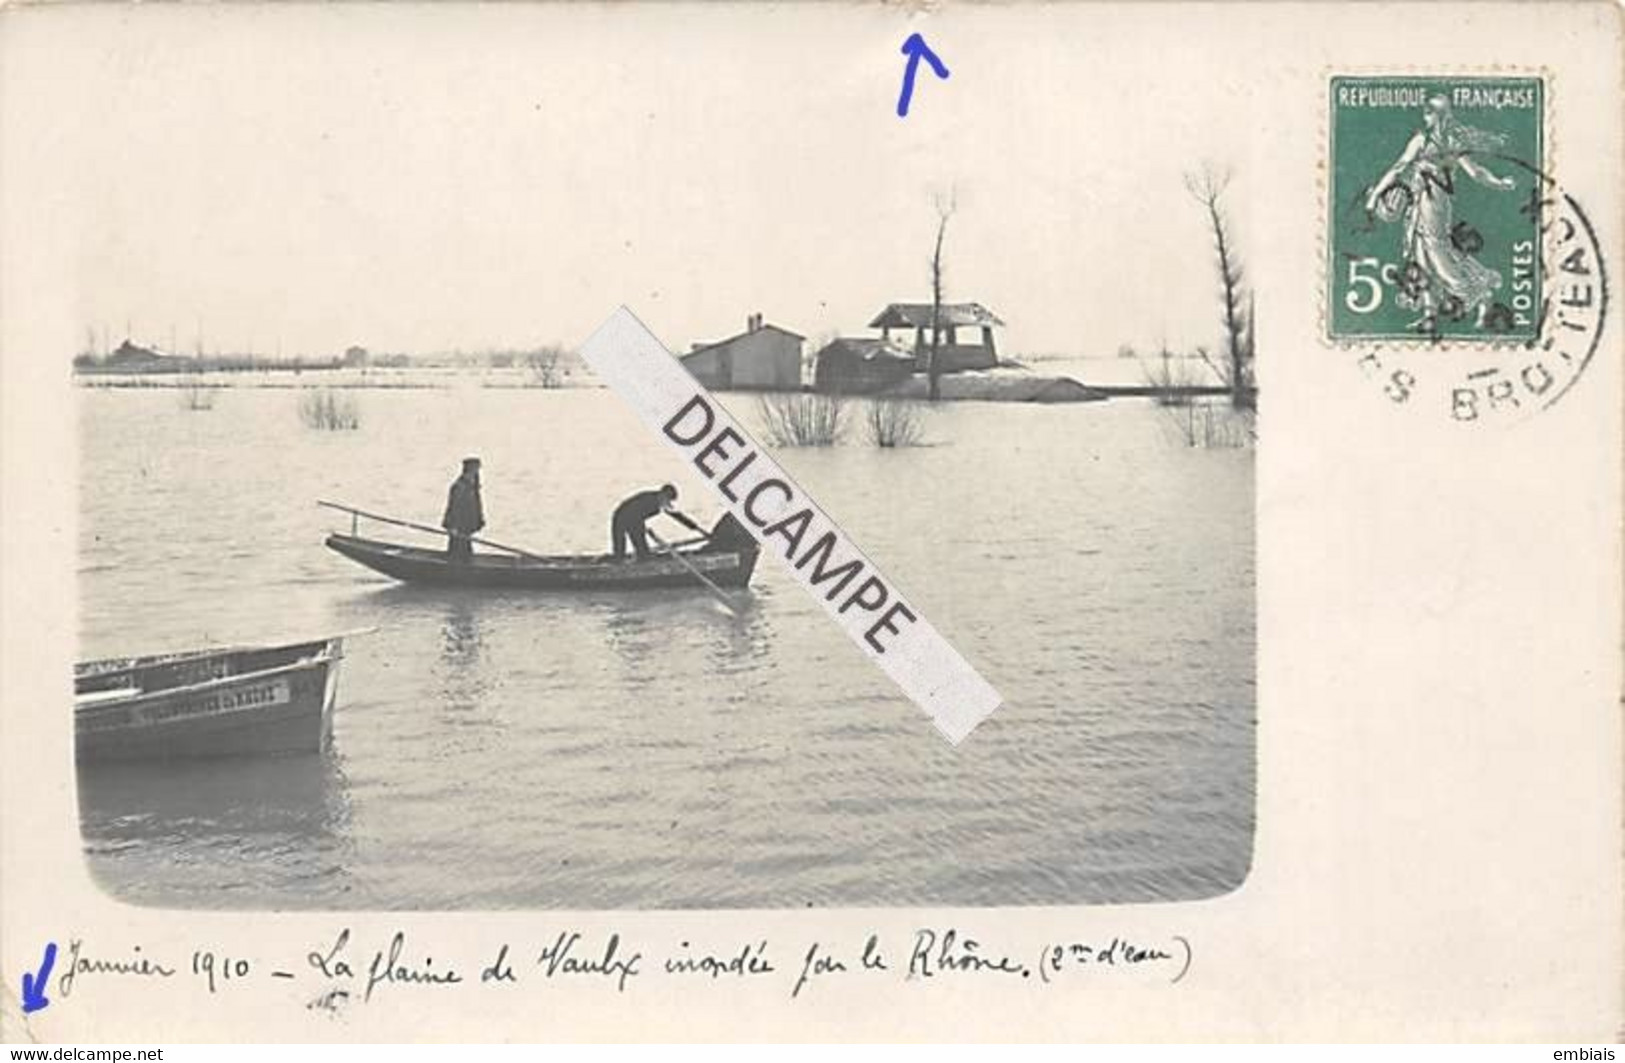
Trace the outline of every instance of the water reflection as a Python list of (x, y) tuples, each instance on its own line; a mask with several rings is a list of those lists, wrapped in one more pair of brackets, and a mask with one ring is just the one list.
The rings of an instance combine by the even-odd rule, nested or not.
[(183, 863), (160, 859), (147, 869), (142, 886), (156, 891), (199, 892), (197, 904), (231, 903), (224, 898), (206, 896), (213, 890), (263, 890), (273, 881), (326, 880), (327, 889), (344, 889), (331, 880), (344, 876), (353, 861), (348, 786), (340, 757), (330, 750), (326, 753), (81, 766), (77, 774), (82, 833), (91, 862), (123, 853), (161, 854), (182, 843), (194, 861), (211, 852), (221, 854), (234, 870), (204, 885), (189, 876)]
[(706, 595), (680, 590), (606, 596), (595, 602), (595, 611), (602, 621), (605, 641), (617, 657), (624, 680), (636, 683), (649, 682), (664, 671), (694, 672), (694, 662), (701, 660), (719, 674), (748, 670), (771, 651), (773, 628), (768, 611), (753, 593), (734, 593), (732, 610)]
[(719, 617), (726, 623), (711, 624), (706, 630), (708, 663), (720, 674), (751, 671), (772, 652), (774, 632), (770, 609), (754, 594), (734, 596), (736, 614)]
[(440, 651), (435, 670), (445, 714), (449, 716), (470, 714), (485, 706), (493, 685), (493, 672), (501, 670), (481, 663), (486, 650), (484, 625), (479, 598), (463, 593), (455, 593), (445, 600), (440, 629)]
[(449, 665), (458, 671), (465, 671), (477, 665), (483, 643), (482, 631), (478, 615), (468, 599), (460, 597), (449, 602), (442, 629), (443, 643), (442, 658)]
[(82, 766), (78, 774), (80, 804), (87, 835), (111, 840), (183, 831), (190, 836), (244, 837), (286, 835), (309, 839), (340, 834), (348, 818), (346, 783), (338, 755), (327, 753)]

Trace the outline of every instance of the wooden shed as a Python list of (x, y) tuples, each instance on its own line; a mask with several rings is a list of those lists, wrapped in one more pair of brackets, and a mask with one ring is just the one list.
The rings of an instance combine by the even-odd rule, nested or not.
[[(993, 329), (1004, 325), (1003, 321), (979, 303), (943, 303), (937, 309), (937, 321), (942, 333), (938, 354), (940, 372), (946, 373), (993, 368), (998, 362)], [(891, 303), (870, 322), (870, 327), (882, 329), (882, 339), (890, 339), (893, 329), (913, 332), (913, 347), (918, 372), (927, 371), (930, 350), (933, 308), (931, 303)]]
[(883, 339), (843, 337), (835, 340), (817, 352), (814, 371), (814, 388), (820, 392), (840, 394), (868, 394), (891, 387), (911, 376), (915, 370), (914, 352), (894, 341)]

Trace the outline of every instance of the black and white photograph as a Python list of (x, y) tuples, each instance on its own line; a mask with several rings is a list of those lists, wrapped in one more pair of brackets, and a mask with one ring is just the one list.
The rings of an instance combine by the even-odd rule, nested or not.
[[(115, 109), (84, 165), (74, 191), (98, 213), (82, 274), (83, 342), (71, 360), (81, 452), (75, 732), (84, 852), (96, 882), (121, 901), (178, 908), (759, 908), (1048, 905), (1198, 900), (1235, 890), (1250, 869), (1255, 815), (1254, 454), (1258, 433), (1244, 113), (1173, 106), (1194, 90), (1174, 76), (1119, 105), (1121, 126), (1159, 125), (1161, 146), (1071, 151), (1072, 114), (1022, 112), (1018, 87), (976, 83), (973, 58), (1001, 41), (921, 37), (946, 79), (921, 64), (901, 116), (902, 54), (863, 86), (803, 82), (783, 72), (807, 43), (770, 13), (534, 9), (500, 16), (512, 34), (453, 36), (433, 52), (335, 35), (310, 53), (132, 44), (91, 75), (85, 96)], [(744, 525), (581, 358), (579, 343), (626, 304), (1003, 697), (1003, 707), (952, 748), (792, 578), (794, 559)], [(1048, 55), (1095, 92), (1133, 76), (1130, 56)], [(708, 31), (749, 22), (751, 49), (689, 58)], [(618, 86), (624, 77), (691, 86), (666, 97)], [(831, 596), (853, 574), (824, 554)]]

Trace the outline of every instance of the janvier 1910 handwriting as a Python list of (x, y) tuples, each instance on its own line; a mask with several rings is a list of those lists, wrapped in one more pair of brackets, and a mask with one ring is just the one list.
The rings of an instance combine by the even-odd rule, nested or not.
[(976, 978), (1046, 986), (1089, 978), (1129, 978), (1145, 984), (1177, 984), (1189, 974), (1193, 957), (1190, 941), (1179, 935), (1137, 938), (1120, 934), (1089, 934), (1011, 948), (960, 927), (921, 927), (906, 935), (858, 934), (849, 940), (819, 939), (780, 944), (761, 936), (744, 936), (734, 942), (664, 941), (639, 942), (622, 933), (560, 929), (539, 940), (505, 941), (477, 955), (471, 945), (458, 949), (433, 948), (428, 940), (399, 929), (376, 941), (363, 941), (346, 926), (297, 957), (211, 947), (197, 948), (183, 956), (160, 956), (140, 945), (106, 946), (70, 937), (65, 964), (53, 988), (61, 1004), (99, 992), (131, 992), (143, 985), (168, 988), (188, 985), (205, 996), (246, 991), (256, 984), (283, 980), (298, 983), (306, 1009), (335, 1015), (351, 1004), (365, 1005), (385, 994), (441, 995), (471, 991), (511, 992), (524, 985), (572, 982), (599, 985), (611, 995), (632, 994), (640, 983), (662, 979), (717, 986), (774, 982), (795, 1001), (815, 997), (822, 984), (849, 979), (891, 980), (921, 987), (943, 979)]

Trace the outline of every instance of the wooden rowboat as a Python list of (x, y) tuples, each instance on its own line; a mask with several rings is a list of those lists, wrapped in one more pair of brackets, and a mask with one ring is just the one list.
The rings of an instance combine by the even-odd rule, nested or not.
[(469, 561), (451, 562), (444, 550), (411, 546), (343, 534), (330, 534), (326, 540), (326, 547), (375, 571), (403, 582), (498, 589), (558, 591), (690, 588), (697, 586), (696, 572), (720, 587), (742, 587), (748, 583), (758, 556), (756, 544), (748, 539), (721, 546), (714, 541), (702, 547), (680, 548), (671, 554), (653, 554), (647, 559), (618, 561), (610, 555), (556, 555), (475, 553)]
[(343, 642), (341, 636), (285, 645), (238, 647), (86, 662), (75, 666), (75, 732), (78, 761), (92, 762), (321, 751), (329, 741)]

